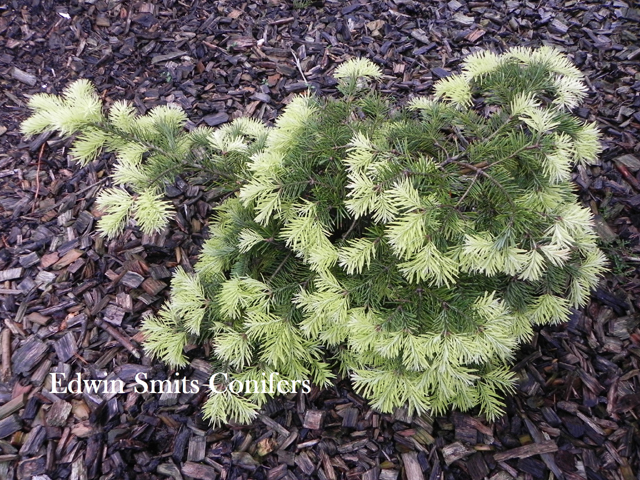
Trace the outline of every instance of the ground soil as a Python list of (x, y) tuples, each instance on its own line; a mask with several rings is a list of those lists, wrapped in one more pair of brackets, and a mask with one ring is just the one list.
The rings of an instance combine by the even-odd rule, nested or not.
[[(640, 205), (640, 41), (640, 10), (628, 1), (509, 1), (319, 0), (244, 0), (131, 2), (119, 0), (13, 0), (0, 4), (0, 309), (3, 382), (0, 386), (0, 478), (15, 479), (216, 479), (421, 479), (636, 479), (639, 471), (640, 345), (638, 285)], [(96, 231), (95, 195), (107, 182), (113, 159), (107, 156), (80, 168), (68, 154), (69, 143), (49, 134), (25, 141), (19, 130), (30, 94), (59, 93), (76, 78), (91, 79), (106, 104), (126, 98), (142, 112), (171, 101), (185, 108), (193, 125), (217, 126), (245, 114), (271, 123), (291, 97), (310, 88), (322, 96), (334, 93), (331, 74), (336, 65), (353, 56), (368, 57), (384, 69), (382, 90), (402, 101), (416, 94), (429, 94), (434, 81), (457, 70), (462, 57), (484, 47), (498, 52), (516, 46), (552, 45), (566, 52), (587, 76), (588, 98), (575, 114), (600, 126), (604, 150), (597, 165), (576, 168), (574, 178), (580, 200), (591, 208), (612, 267), (586, 309), (574, 312), (567, 324), (539, 329), (532, 343), (524, 347), (513, 370), (520, 378), (517, 394), (507, 399), (507, 414), (493, 424), (474, 414), (454, 412), (437, 418), (377, 414), (343, 380), (328, 390), (274, 399), (255, 423), (211, 429), (199, 413), (205, 395), (86, 394), (50, 394), (50, 372), (131, 381), (139, 371), (161, 380), (175, 373), (141, 354), (140, 316), (156, 310), (166, 297), (172, 268), (193, 265), (205, 235), (212, 203), (204, 190), (178, 183), (168, 191), (180, 212), (168, 232), (148, 238), (132, 227), (115, 241), (105, 241)], [(182, 375), (205, 378), (211, 367), (197, 359)]]

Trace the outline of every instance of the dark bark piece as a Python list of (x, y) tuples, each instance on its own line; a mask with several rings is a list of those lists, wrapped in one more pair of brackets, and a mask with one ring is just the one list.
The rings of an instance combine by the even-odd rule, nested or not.
[[(157, 472), (160, 474), (171, 477), (175, 480), (184, 480), (180, 471), (176, 465), (172, 463), (165, 463), (157, 466)], [(215, 478), (214, 476), (210, 478)]]
[(181, 463), (182, 461), (192, 433), (191, 430), (183, 426), (181, 430), (176, 437), (174, 442), (174, 446), (172, 456), (173, 460), (177, 463)]
[(332, 464), (329, 456), (325, 450), (321, 449), (319, 452), (322, 464), (322, 468), (327, 479), (330, 480), (337, 480), (337, 476), (334, 468)]
[(39, 310), (40, 314), (45, 316), (60, 312), (77, 305), (76, 301), (70, 300), (69, 301), (65, 301), (53, 306)]
[(208, 126), (213, 127), (220, 125), (229, 121), (229, 115), (223, 112), (221, 113), (205, 116), (203, 119)]
[(565, 472), (576, 472), (576, 466), (575, 455), (570, 452), (566, 450), (558, 450), (554, 456), (556, 463), (561, 470)]
[(21, 266), (16, 268), (12, 268), (0, 271), (0, 282), (2, 282), (10, 280), (14, 280), (20, 278), (22, 275), (24, 270)]
[(403, 466), (404, 464), (405, 473), (408, 480), (423, 480), (424, 476), (417, 457), (418, 456), (417, 452), (408, 452), (401, 455)]
[(451, 73), (451, 72), (439, 67), (434, 68), (430, 71), (435, 79), (439, 79), (444, 78), (452, 74)]
[(284, 477), (288, 473), (288, 469), (287, 465), (283, 463), (276, 467), (272, 468), (270, 468), (267, 472), (267, 479), (270, 480), (279, 480)]
[(535, 479), (542, 479), (548, 477), (548, 471), (545, 465), (542, 461), (532, 458), (523, 458), (519, 460), (517, 465), (519, 470), (523, 471), (531, 475)]
[(26, 400), (26, 394), (20, 394), (15, 397), (0, 407), (0, 420), (5, 418), (10, 415), (17, 412), (19, 410), (24, 407)]
[(354, 428), (357, 426), (359, 411), (357, 408), (346, 408), (340, 412), (343, 417), (342, 424), (342, 428)]
[(315, 470), (315, 466), (314, 461), (311, 460), (309, 453), (305, 451), (295, 457), (295, 464), (307, 475), (311, 475)]
[(22, 425), (22, 421), (18, 415), (14, 414), (0, 421), (0, 438), (5, 438), (12, 434), (21, 429)]
[(546, 422), (550, 425), (554, 427), (556, 427), (560, 426), (562, 422), (554, 410), (548, 407), (542, 407), (541, 411)]
[(475, 450), (467, 447), (460, 442), (456, 442), (445, 446), (442, 449), (442, 453), (446, 464), (449, 465), (456, 461), (475, 453)]
[(259, 464), (249, 453), (245, 452), (232, 452), (232, 464), (240, 467), (247, 470), (254, 471), (258, 468)]
[(28, 268), (39, 263), (40, 259), (37, 253), (33, 252), (28, 255), (21, 257), (19, 261), (21, 266), (25, 268)]
[(15, 79), (23, 83), (33, 87), (37, 82), (37, 77), (14, 66), (11, 70), (11, 76)]
[(45, 439), (47, 435), (46, 429), (41, 425), (36, 425), (27, 435), (25, 440), (19, 452), (21, 456), (31, 456), (35, 455), (43, 444)]
[(126, 311), (120, 307), (116, 305), (112, 304), (108, 304), (103, 311), (103, 320), (111, 324), (116, 326), (120, 326), (125, 315)]
[(92, 226), (94, 221), (94, 217), (87, 211), (83, 211), (79, 213), (79, 214), (74, 225), (75, 230), (80, 234), (84, 233)]
[(568, 32), (569, 28), (568, 26), (559, 20), (557, 19), (553, 19), (549, 26), (549, 31), (557, 34), (564, 35)]
[(286, 437), (291, 433), (281, 425), (269, 417), (263, 415), (259, 415), (258, 418), (266, 425), (271, 429), (276, 431), (280, 436)]
[(289, 83), (285, 85), (285, 90), (289, 93), (297, 93), (305, 91), (309, 88), (309, 84), (305, 82), (296, 82), (292, 83)]
[(40, 402), (37, 397), (33, 396), (28, 399), (25, 406), (24, 410), (22, 414), (22, 419), (25, 421), (29, 421), (34, 419), (40, 406)]
[(143, 276), (135, 272), (131, 271), (127, 271), (121, 279), (120, 282), (123, 285), (130, 288), (137, 288), (144, 280)]
[(17, 477), (21, 479), (31, 478), (35, 476), (44, 474), (46, 471), (46, 457), (43, 455), (36, 458), (32, 458), (23, 460), (18, 464), (17, 471)]
[(150, 295), (156, 295), (166, 288), (167, 284), (153, 278), (147, 278), (142, 284), (142, 288)]
[(48, 346), (36, 337), (32, 336), (19, 348), (14, 353), (12, 357), (12, 369), (15, 374), (23, 374), (27, 373), (37, 364), (43, 359), (48, 350)]
[(338, 446), (338, 452), (343, 454), (348, 453), (359, 450), (362, 447), (368, 443), (368, 439), (362, 439), (364, 440), (359, 440), (351, 442), (346, 443)]
[(154, 64), (174, 59), (185, 55), (189, 53), (185, 51), (175, 51), (165, 54), (156, 55), (152, 57), (151, 63)]
[(72, 409), (72, 405), (66, 401), (60, 400), (53, 403), (46, 417), (47, 419), (47, 424), (50, 426), (58, 426), (60, 427), (65, 426), (68, 417)]
[(77, 353), (78, 349), (75, 338), (74, 334), (72, 332), (68, 332), (62, 337), (54, 343), (54, 348), (58, 357), (58, 360), (62, 362), (66, 362), (70, 359)]
[(181, 468), (181, 473), (186, 476), (191, 477), (195, 479), (202, 480), (215, 480), (218, 476), (216, 470), (212, 467), (208, 466), (198, 463), (190, 462), (186, 462)]
[[(149, 374), (152, 367), (143, 365), (127, 363), (117, 366), (114, 370), (114, 372), (117, 376), (119, 378), (125, 382), (133, 382), (138, 374), (141, 374), (139, 378), (143, 380), (146, 379), (150, 379)], [(142, 373), (143, 374), (147, 374), (146, 378)]]
[(480, 480), (486, 477), (490, 472), (490, 471), (485, 461), (482, 453), (479, 452), (472, 455), (467, 461), (467, 467), (471, 476), (473, 480)]
[(84, 465), (87, 469), (87, 474), (88, 478), (96, 478), (101, 470), (104, 441), (103, 433), (99, 433), (89, 437), (87, 444), (84, 462)]
[(295, 465), (295, 454), (292, 452), (284, 450), (278, 450), (277, 453), (278, 457), (278, 461), (279, 463), (283, 463), (289, 466), (290, 467), (294, 467)]
[(453, 415), (453, 421), (455, 429), (455, 439), (470, 445), (474, 445), (478, 442), (477, 438), (478, 434), (475, 423), (472, 420), (470, 416), (455, 412)]
[(398, 476), (398, 470), (392, 469), (381, 469), (379, 477), (379, 480), (397, 480)]
[(585, 427), (583, 423), (578, 419), (574, 417), (567, 417), (569, 416), (563, 418), (563, 424), (571, 436), (575, 438), (581, 438), (585, 433)]
[(156, 280), (159, 280), (172, 277), (171, 276), (171, 272), (163, 265), (159, 265), (155, 266), (151, 266), (150, 269), (150, 273), (152, 278)]
[(539, 443), (534, 443), (515, 448), (504, 452), (499, 452), (494, 455), (494, 459), (497, 463), (516, 458), (525, 458), (546, 453), (553, 453), (557, 451), (558, 447), (555, 441), (551, 440)]
[(193, 435), (189, 441), (187, 459), (188, 461), (197, 462), (204, 460), (206, 452), (206, 441), (205, 437), (198, 435)]

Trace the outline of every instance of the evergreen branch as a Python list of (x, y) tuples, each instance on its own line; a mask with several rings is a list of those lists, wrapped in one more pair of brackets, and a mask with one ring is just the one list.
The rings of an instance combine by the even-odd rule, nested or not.
[(347, 231), (343, 234), (341, 238), (344, 240), (346, 240), (352, 231), (353, 231), (359, 220), (359, 217), (354, 217), (354, 218)]
[[(454, 163), (467, 154), (467, 148), (463, 148), (461, 152), (453, 157), (449, 157), (449, 153), (447, 149), (438, 142), (434, 142), (436, 147), (440, 148), (444, 152), (447, 157), (443, 162), (439, 164), (439, 168), (442, 168), (449, 164)], [(482, 140), (478, 145), (486, 145), (499, 135), (510, 123), (513, 118), (514, 117), (510, 116), (505, 120), (505, 122), (487, 137)], [(461, 136), (461, 133), (458, 128), (454, 126), (454, 131), (456, 135)], [(469, 146), (469, 142), (465, 139), (464, 140), (463, 145)], [(476, 142), (472, 145), (476, 146)]]
[(512, 213), (509, 225), (512, 226), (514, 222), (514, 218), (517, 207), (513, 200), (503, 185), (494, 178), (483, 169), (471, 164), (464, 162), (455, 161), (451, 161), (450, 163), (464, 167), (473, 171), (478, 175), (482, 176), (498, 187), (503, 194), (506, 201), (512, 208)]
[(101, 130), (107, 134), (116, 136), (127, 142), (137, 143), (144, 146), (148, 150), (155, 151), (168, 158), (176, 158), (175, 154), (168, 152), (159, 146), (116, 128), (107, 123), (101, 122), (95, 122), (88, 125)]
[(476, 173), (473, 178), (468, 187), (464, 193), (460, 198), (454, 207), (454, 208), (458, 208), (462, 203), (465, 199), (475, 184), (481, 173), (477, 172)]
[[(164, 177), (171, 172), (189, 167), (193, 164), (185, 159), (180, 162), (167, 168), (158, 174), (149, 181), (149, 187), (153, 187), (157, 183)], [(209, 171), (212, 175), (229, 180), (235, 182), (240, 186), (245, 183), (235, 175), (230, 174), (217, 170), (213, 170), (209, 169)], [(200, 171), (196, 166), (195, 171)]]
[(276, 269), (266, 282), (270, 283), (273, 280), (284, 266), (289, 259), (292, 255), (292, 251), (289, 251), (287, 255), (280, 263)]

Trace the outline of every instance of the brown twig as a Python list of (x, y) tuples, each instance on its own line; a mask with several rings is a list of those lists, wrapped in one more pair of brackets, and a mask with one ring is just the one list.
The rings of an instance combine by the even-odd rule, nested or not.
[(288, 261), (292, 254), (292, 252), (289, 252), (282, 262), (280, 263), (272, 275), (269, 277), (268, 282), (269, 282), (278, 274), (285, 264)]
[(133, 355), (137, 358), (141, 358), (141, 355), (137, 348), (133, 345), (130, 339), (118, 331), (117, 329), (100, 319), (97, 319), (93, 322), (99, 327), (103, 329), (108, 333)]
[(464, 193), (460, 198), (456, 204), (454, 208), (455, 208), (459, 207), (470, 192), (473, 186), (476, 182), (480, 175), (480, 174), (481, 173), (477, 172), (476, 173), (468, 187)]
[(39, 195), (40, 185), (39, 175), (41, 167), (41, 162), (44, 150), (46, 143), (42, 143), (38, 156), (37, 164), (36, 179), (36, 189), (32, 209), (32, 214), (35, 210), (38, 196)]
[(2, 377), (4, 381), (11, 377), (11, 332), (9, 328), (4, 328), (1, 335), (2, 357)]
[(616, 161), (614, 162), (617, 169), (623, 176), (625, 179), (635, 190), (640, 191), (640, 183), (630, 172), (626, 166)]

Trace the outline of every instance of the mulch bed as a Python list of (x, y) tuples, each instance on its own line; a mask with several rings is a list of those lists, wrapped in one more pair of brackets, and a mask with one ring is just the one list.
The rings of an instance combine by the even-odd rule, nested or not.
[[(117, 0), (12, 0), (0, 7), (0, 302), (2, 365), (0, 391), (0, 479), (39, 479), (294, 479), (298, 478), (390, 480), (401, 479), (635, 479), (640, 467), (640, 393), (639, 266), (640, 186), (640, 9), (625, 1), (417, 1), (259, 0), (130, 2)], [(107, 103), (127, 98), (143, 113), (153, 106), (173, 102), (185, 107), (193, 124), (219, 125), (244, 114), (271, 122), (293, 95), (309, 89), (324, 95), (333, 94), (332, 68), (352, 56), (367, 56), (384, 69), (382, 90), (400, 100), (429, 92), (434, 81), (455, 71), (462, 57), (478, 47), (501, 51), (511, 46), (552, 44), (566, 51), (587, 75), (590, 99), (575, 113), (600, 125), (605, 149), (597, 166), (576, 168), (575, 180), (580, 197), (593, 211), (613, 267), (587, 309), (574, 313), (566, 325), (541, 328), (530, 345), (524, 347), (513, 370), (521, 377), (517, 395), (507, 400), (507, 415), (493, 424), (477, 416), (455, 412), (441, 418), (411, 417), (401, 410), (390, 416), (376, 413), (341, 380), (332, 389), (274, 399), (252, 425), (211, 429), (199, 413), (206, 394), (137, 394), (129, 387), (126, 394), (51, 394), (50, 372), (95, 379), (121, 379), (130, 385), (138, 372), (155, 379), (175, 378), (174, 372), (143, 355), (138, 330), (141, 316), (156, 310), (167, 296), (172, 267), (191, 268), (204, 238), (213, 200), (203, 189), (178, 182), (168, 192), (180, 211), (170, 230), (150, 238), (131, 228), (115, 241), (106, 241), (96, 233), (95, 195), (107, 180), (111, 158), (103, 158), (82, 169), (68, 157), (69, 143), (47, 134), (26, 143), (19, 131), (29, 95), (40, 92), (58, 93), (75, 78), (90, 78)], [(204, 380), (212, 367), (197, 359), (179, 375)], [(207, 358), (204, 349), (193, 347), (192, 358)]]

